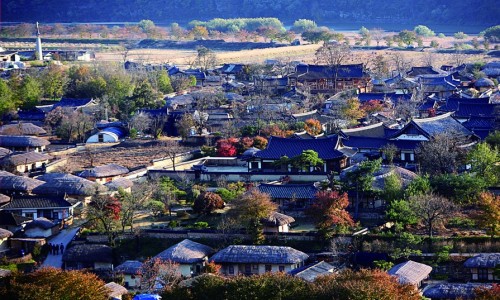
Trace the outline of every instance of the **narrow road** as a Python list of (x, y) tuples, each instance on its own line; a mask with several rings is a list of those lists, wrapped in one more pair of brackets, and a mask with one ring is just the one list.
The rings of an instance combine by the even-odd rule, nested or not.
[[(48, 243), (60, 245), (62, 242), (65, 251), (68, 245), (79, 230), (79, 227), (75, 227), (77, 228), (64, 229), (54, 237), (47, 241)], [(41, 267), (49, 267), (62, 268), (62, 254), (60, 250), (58, 255), (53, 254), (49, 254), (43, 263)]]

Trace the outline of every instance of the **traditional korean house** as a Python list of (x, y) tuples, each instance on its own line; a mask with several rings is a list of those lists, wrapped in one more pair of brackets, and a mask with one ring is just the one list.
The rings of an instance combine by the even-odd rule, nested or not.
[(417, 288), (421, 287), (423, 280), (427, 279), (432, 270), (432, 267), (427, 265), (409, 260), (403, 263), (398, 264), (388, 270), (388, 274), (396, 277), (400, 284), (411, 284), (417, 287)]
[(127, 192), (131, 193), (131, 189), (134, 184), (132, 180), (125, 178), (121, 177), (117, 177), (112, 180), (104, 184), (107, 188), (110, 193), (117, 193), (120, 188)]
[(42, 217), (59, 222), (69, 222), (72, 218), (73, 214), (73, 210), (76, 204), (72, 204), (63, 197), (65, 196), (46, 196), (24, 195), (16, 195), (8, 202), (0, 206), (0, 210), (13, 213), (28, 218), (36, 219)]
[(45, 151), (46, 146), (51, 143), (45, 139), (37, 137), (29, 136), (19, 136), (7, 135), (5, 136), (0, 136), (0, 147), (6, 148), (12, 151), (20, 151), (27, 152), (32, 151), (37, 152), (41, 152)]
[(256, 187), (259, 191), (270, 195), (271, 199), (275, 202), (284, 210), (298, 209), (302, 209), (306, 207), (312, 203), (318, 191), (314, 184), (261, 184)]
[(495, 275), (495, 270), (500, 264), (500, 253), (481, 253), (465, 261), (464, 266), (466, 268), (470, 271), (470, 281), (496, 282), (500, 281), (500, 276)]
[(303, 266), (305, 261), (309, 255), (290, 247), (278, 246), (258, 246), (236, 245), (232, 245), (217, 252), (210, 260), (222, 266), (221, 273), (227, 276), (262, 274), (266, 272), (288, 272), (296, 268)]
[(370, 88), (370, 77), (365, 71), (362, 64), (346, 65), (335, 66), (299, 64), (296, 67), (295, 73), (289, 76), (289, 82), (291, 86), (299, 86), (313, 94), (321, 93), (327, 95), (334, 95), (336, 92), (349, 89), (356, 89), (360, 92), (367, 92)]
[(406, 74), (407, 77), (416, 77), (424, 75), (434, 75), (443, 74), (445, 73), (440, 70), (437, 70), (430, 66), (425, 66), (421, 67), (412, 67)]
[(141, 269), (143, 264), (141, 262), (133, 260), (128, 260), (123, 263), (117, 266), (114, 270), (117, 274), (120, 274), (124, 276), (124, 284), (126, 288), (132, 288), (130, 289), (140, 288), (141, 282), (140, 283), (141, 277)]
[(62, 97), (56, 104), (54, 104), (52, 109), (55, 109), (59, 107), (66, 109), (70, 109), (75, 110), (80, 109), (84, 111), (92, 108), (97, 106), (97, 102), (92, 98), (66, 98)]
[(32, 194), (35, 189), (45, 183), (43, 181), (27, 177), (19, 176), (4, 171), (0, 171), (0, 192), (7, 195), (20, 194)]
[(295, 219), (293, 217), (280, 213), (276, 212), (272, 212), (268, 217), (264, 218), (261, 219), (261, 222), (264, 226), (263, 231), (266, 232), (271, 233), (275, 233), (288, 232), (291, 223), (295, 222)]
[(41, 218), (36, 219), (26, 225), (24, 229), (25, 236), (29, 238), (45, 238), (53, 236), (59, 232), (59, 228), (58, 224), (46, 218), (41, 217)]
[(332, 274), (338, 272), (337, 268), (330, 264), (323, 261), (321, 261), (316, 263), (305, 266), (292, 270), (288, 273), (293, 276), (301, 278), (307, 281), (312, 282), (318, 277)]
[(417, 81), (419, 86), (418, 87), (424, 98), (434, 93), (438, 99), (443, 100), (453, 95), (458, 90), (457, 88), (460, 84), (460, 80), (455, 80), (452, 76), (446, 75), (423, 75), (419, 76)]
[[(248, 160), (248, 167), (251, 172), (259, 171), (270, 172), (278, 170), (286, 172), (326, 173), (333, 171), (337, 172), (349, 165), (349, 157), (339, 150), (341, 147), (338, 136), (333, 136), (321, 139), (295, 139), (272, 136), (269, 140), (266, 149), (255, 153), (253, 157)], [(310, 166), (310, 168), (300, 170), (294, 167), (290, 163), (277, 166), (276, 162), (283, 158), (292, 159), (302, 154), (306, 150), (312, 150), (318, 153), (318, 157), (323, 160), (324, 164), (320, 167), (314, 166)]]
[(110, 300), (122, 300), (123, 295), (128, 294), (128, 289), (119, 284), (114, 282), (108, 282), (110, 283), (106, 283), (104, 286), (109, 292), (108, 291), (108, 296)]
[(51, 158), (49, 155), (37, 152), (29, 152), (25, 153), (14, 153), (9, 155), (5, 157), (0, 160), (0, 167), (7, 171), (21, 174), (24, 173), (29, 173), (38, 171), (45, 172), (46, 166)]
[(32, 218), (24, 217), (16, 214), (3, 211), (0, 211), (0, 228), (8, 230), (14, 233), (24, 228), (28, 223), (32, 221)]
[(205, 245), (186, 239), (172, 246), (155, 256), (155, 257), (165, 261), (171, 261), (179, 264), (180, 272), (182, 276), (189, 277), (200, 273), (203, 267), (208, 260), (209, 256), (214, 253), (213, 249)]
[(434, 300), (468, 300), (477, 298), (475, 293), (477, 289), (491, 289), (493, 285), (489, 284), (465, 283), (440, 283), (427, 287), (423, 292), (423, 296), (429, 299)]
[(112, 181), (113, 179), (129, 173), (129, 170), (125, 167), (115, 164), (107, 164), (82, 171), (79, 176), (87, 179), (93, 181), (103, 184)]
[(63, 255), (62, 261), (64, 270), (79, 270), (86, 269), (94, 271), (111, 271), (113, 268), (113, 263), (112, 248), (106, 245), (100, 244), (75, 244), (66, 249)]

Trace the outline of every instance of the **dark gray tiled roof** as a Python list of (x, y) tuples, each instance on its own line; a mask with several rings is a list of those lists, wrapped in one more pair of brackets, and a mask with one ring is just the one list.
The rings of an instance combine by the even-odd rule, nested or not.
[(464, 266), (468, 268), (494, 268), (498, 265), (500, 264), (500, 253), (483, 253), (470, 258), (466, 261), (465, 260)]
[(338, 142), (338, 137), (334, 136), (322, 139), (292, 139), (273, 136), (270, 138), (266, 149), (255, 154), (255, 157), (266, 159), (279, 159), (284, 156), (291, 158), (298, 156), (305, 150), (313, 150), (318, 153), (319, 158), (324, 159), (333, 159), (340, 158), (345, 155), (336, 149)]
[(318, 191), (316, 187), (312, 184), (286, 184), (282, 185), (272, 184), (260, 184), (257, 188), (262, 192), (270, 195), (274, 199), (293, 199), (291, 198), (300, 199), (314, 199), (316, 194)]
[(325, 275), (332, 274), (335, 268), (335, 267), (326, 262), (322, 261), (319, 262), (311, 265), (309, 265), (295, 269), (289, 272), (289, 274), (303, 279), (309, 281), (314, 281), (317, 277)]
[(232, 245), (223, 249), (210, 258), (216, 263), (239, 263), (284, 264), (296, 264), (305, 261), (308, 257), (308, 255), (291, 247), (279, 246), (258, 246), (236, 245)]
[(65, 200), (63, 196), (52, 196), (48, 197), (40, 196), (14, 196), (12, 200), (7, 204), (1, 207), (2, 209), (9, 210), (13, 209), (36, 208), (40, 209), (47, 208), (51, 208), (72, 207), (71, 203)]

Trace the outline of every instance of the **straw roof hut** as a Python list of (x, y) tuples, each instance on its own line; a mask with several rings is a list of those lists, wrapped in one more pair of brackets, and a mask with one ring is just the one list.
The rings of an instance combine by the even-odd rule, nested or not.
[(41, 217), (42, 218), (38, 218), (27, 224), (25, 228), (26, 230), (34, 228), (50, 229), (57, 225), (56, 224), (47, 218)]
[(261, 221), (264, 225), (269, 226), (280, 226), (287, 225), (296, 221), (293, 217), (283, 214), (276, 212), (272, 212), (268, 217), (264, 218), (261, 219)]
[(100, 266), (111, 269), (112, 258), (112, 248), (106, 245), (100, 244), (77, 244), (68, 248), (65, 252), (63, 256), (63, 261), (67, 269), (75, 269), (89, 267), (96, 269), (96, 266)]
[(39, 147), (46, 146), (50, 144), (50, 142), (45, 139), (37, 137), (29, 136), (18, 136), (6, 135), (4, 136), (0, 136), (0, 147), (10, 148), (27, 147)]
[(0, 148), (0, 158), (1, 158), (8, 155), (12, 153), (13, 152), (8, 149), (1, 147)]
[(40, 162), (48, 161), (52, 157), (50, 156), (42, 153), (36, 152), (26, 152), (28, 153), (24, 153), (12, 154), (5, 157), (0, 161), (0, 165), (4, 167), (14, 167), (31, 164), (33, 163)]
[(12, 124), (4, 125), (0, 127), (0, 135), (11, 135), (34, 136), (43, 135), (47, 133), (44, 129), (31, 123), (18, 123), (16, 124)]
[(108, 294), (109, 298), (114, 299), (122, 299), (122, 296), (128, 293), (128, 290), (124, 287), (117, 283), (113, 282), (110, 282), (104, 285), (104, 287), (109, 291)]
[(428, 277), (433, 268), (427, 265), (409, 260), (409, 261), (396, 265), (389, 270), (388, 269), (388, 274), (397, 277), (398, 281), (402, 284), (412, 284), (420, 287), (421, 282)]
[(13, 233), (11, 231), (1, 228), (0, 229), (0, 239), (3, 239), (13, 236)]
[(127, 168), (120, 165), (114, 164), (108, 164), (106, 165), (100, 166), (90, 169), (82, 171), (79, 175), (80, 177), (89, 178), (95, 178), (110, 177), (122, 175), (129, 173), (129, 171)]
[(215, 252), (213, 249), (205, 245), (186, 239), (172, 246), (155, 256), (155, 257), (165, 261), (169, 260), (177, 263), (184, 264), (190, 264), (199, 262), (204, 261), (207, 257)]
[(120, 177), (118, 177), (107, 183), (104, 185), (111, 191), (116, 191), (120, 188), (124, 189), (128, 189), (132, 187), (134, 184), (132, 180), (126, 178)]
[(36, 178), (45, 181), (44, 184), (36, 188), (33, 192), (37, 194), (65, 195), (91, 196), (95, 194), (96, 192), (101, 193), (106, 191), (106, 187), (102, 185), (96, 183), (74, 175), (63, 173), (48, 173)]
[(454, 283), (441, 283), (429, 287), (424, 290), (423, 295), (424, 297), (432, 299), (463, 299), (463, 300), (475, 298), (475, 290), (479, 288), (484, 288), (488, 289), (493, 286), (490, 284)]
[(17, 176), (7, 172), (0, 171), (0, 191), (5, 192), (8, 194), (15, 192), (31, 193), (35, 189), (43, 185), (44, 183), (43, 181), (31, 178), (21, 176)]
[(10, 201), (10, 197), (3, 194), (0, 194), (0, 205), (2, 205), (9, 202)]
[(140, 273), (143, 263), (139, 261), (133, 260), (128, 260), (123, 263), (119, 265), (114, 269), (116, 273), (129, 274), (135, 275), (140, 274)]

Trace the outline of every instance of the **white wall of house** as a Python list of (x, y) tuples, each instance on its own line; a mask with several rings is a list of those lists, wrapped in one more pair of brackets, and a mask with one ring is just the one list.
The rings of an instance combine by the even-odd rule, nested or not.
[(9, 247), (8, 246), (8, 238), (2, 238), (4, 239), (0, 239), (0, 254), (4, 252), (8, 251)]
[(428, 141), (429, 139), (422, 135), (414, 135), (406, 134), (402, 134), (397, 137), (393, 139), (398, 140), (405, 140), (422, 141)]
[(139, 288), (140, 286), (141, 279), (140, 276), (136, 275), (126, 274), (124, 276), (124, 281), (125, 287), (130, 288)]
[(119, 138), (114, 134), (107, 132), (100, 132), (93, 135), (87, 139), (86, 143), (112, 143), (119, 142)]
[(25, 164), (17, 166), (16, 165), (16, 170), (21, 173), (22, 173), (36, 169), (43, 168), (41, 167), (45, 164), (46, 165), (48, 164), (48, 160), (43, 160), (45, 161), (41, 161), (33, 163)]
[[(298, 264), (249, 264), (250, 268), (252, 274), (263, 274), (267, 272), (288, 272), (303, 265), (303, 262)], [(229, 276), (236, 276), (240, 274), (246, 274), (245, 267), (247, 264), (223, 264), (221, 271), (224, 275)], [(231, 273), (231, 267), (232, 267), (235, 272)]]
[(99, 270), (111, 270), (113, 269), (113, 265), (111, 263), (95, 262), (94, 265), (94, 269)]

